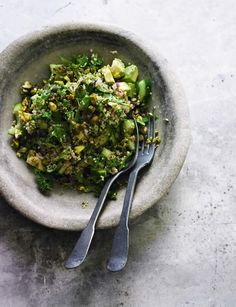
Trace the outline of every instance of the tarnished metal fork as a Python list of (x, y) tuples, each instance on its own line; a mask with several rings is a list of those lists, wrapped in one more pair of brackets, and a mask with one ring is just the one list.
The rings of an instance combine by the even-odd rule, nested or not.
[[(107, 269), (114, 272), (119, 271), (123, 269), (127, 262), (128, 257), (129, 241), (129, 230), (128, 223), (129, 215), (134, 193), (136, 183), (138, 174), (143, 168), (152, 162), (154, 156), (156, 145), (153, 143), (148, 143), (147, 141), (143, 140), (140, 145), (140, 149), (138, 153), (138, 157), (135, 165), (129, 176), (128, 184), (124, 200), (123, 207), (121, 215), (119, 224), (115, 232), (112, 247), (111, 254), (107, 264)], [(148, 128), (148, 138), (155, 138), (155, 115), (153, 111), (153, 116), (149, 117)]]
[(123, 169), (112, 177), (108, 179), (103, 188), (97, 202), (93, 212), (87, 225), (82, 232), (75, 246), (65, 264), (65, 268), (71, 269), (77, 267), (83, 263), (86, 257), (90, 247), (95, 231), (95, 227), (96, 223), (104, 204), (108, 193), (112, 185), (119, 176), (124, 173), (129, 171), (135, 164), (138, 156), (139, 146), (139, 135), (138, 128), (136, 120), (135, 120), (136, 146), (135, 153), (133, 158), (130, 162), (125, 169)]

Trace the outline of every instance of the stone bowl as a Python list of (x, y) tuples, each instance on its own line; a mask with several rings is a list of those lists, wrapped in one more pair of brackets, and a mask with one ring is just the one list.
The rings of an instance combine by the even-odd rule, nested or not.
[[(132, 34), (117, 28), (89, 24), (68, 24), (53, 27), (49, 27), (44, 30), (34, 32), (20, 38), (9, 45), (0, 55), (0, 189), (1, 193), (11, 205), (25, 216), (48, 227), (67, 230), (80, 230), (84, 228), (90, 217), (96, 203), (96, 198), (90, 193), (79, 194), (75, 191), (69, 190), (57, 189), (49, 196), (42, 195), (37, 189), (32, 171), (28, 168), (23, 160), (17, 158), (15, 153), (10, 146), (8, 132), (12, 122), (12, 106), (20, 99), (19, 89), (24, 80), (36, 82), (48, 77), (48, 64), (60, 62), (60, 56), (70, 56), (77, 53), (88, 53), (91, 48), (103, 57), (106, 62), (110, 62), (115, 57), (110, 51), (115, 50), (119, 52), (117, 56), (127, 62), (135, 63), (139, 68), (141, 76), (150, 79), (152, 83), (152, 96), (150, 104), (157, 107), (159, 119), (157, 124), (162, 141), (156, 152), (152, 165), (144, 171), (137, 185), (130, 216), (131, 220), (137, 217), (153, 205), (167, 192), (179, 173), (184, 162), (189, 147), (190, 139), (189, 112), (182, 88), (168, 67), (167, 62), (155, 49), (149, 48)], [(108, 201), (97, 223), (97, 228), (105, 228), (114, 226), (118, 224), (124, 197), (125, 187), (118, 192), (118, 197), (116, 201)], [(82, 201), (88, 201), (88, 208), (82, 208)]]

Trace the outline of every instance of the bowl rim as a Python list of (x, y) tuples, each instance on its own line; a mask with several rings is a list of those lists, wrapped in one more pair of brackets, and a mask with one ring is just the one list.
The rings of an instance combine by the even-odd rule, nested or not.
[[(144, 41), (139, 38), (135, 34), (131, 32), (112, 25), (107, 25), (99, 23), (73, 23), (75, 22), (43, 27), (41, 30), (33, 31), (18, 38), (9, 44), (0, 54), (0, 71), (8, 61), (20, 47), (32, 41), (45, 38), (63, 31), (74, 30), (78, 31), (103, 32), (116, 35), (122, 38), (127, 39), (144, 51), (146, 55), (157, 63), (160, 69), (161, 76), (168, 88), (168, 91), (174, 100), (178, 116), (181, 120), (176, 127), (176, 133), (181, 141), (175, 143), (175, 151), (178, 152), (178, 158), (171, 157), (173, 158), (169, 162), (170, 170), (166, 177), (162, 188), (158, 196), (155, 200), (148, 202), (141, 208), (137, 211), (132, 211), (130, 218), (131, 220), (136, 218), (149, 208), (153, 206), (169, 189), (177, 177), (184, 163), (189, 147), (191, 139), (190, 119), (188, 106), (182, 86), (170, 68), (167, 61), (157, 50), (153, 51), (148, 42)], [(24, 215), (34, 221), (48, 227), (67, 230), (80, 230), (84, 228), (79, 224), (71, 228), (62, 221), (52, 221), (52, 219), (45, 214), (43, 214), (32, 212), (33, 208), (18, 206), (17, 197), (14, 193), (9, 193), (9, 188), (2, 175), (2, 167), (0, 164), (0, 188), (1, 194), (7, 201), (10, 205), (19, 211)], [(97, 228), (108, 228), (117, 225), (112, 221), (98, 221)]]

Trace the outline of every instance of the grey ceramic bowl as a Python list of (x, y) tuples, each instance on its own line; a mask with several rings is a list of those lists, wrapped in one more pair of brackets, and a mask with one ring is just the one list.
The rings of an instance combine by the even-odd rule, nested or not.
[[(11, 205), (27, 217), (41, 224), (54, 228), (69, 230), (80, 230), (84, 228), (91, 214), (97, 200), (92, 194), (79, 194), (73, 191), (58, 190), (53, 192), (51, 196), (45, 196), (38, 192), (33, 175), (22, 160), (18, 159), (9, 144), (9, 137), (7, 133), (12, 121), (12, 107), (19, 99), (19, 88), (24, 80), (30, 80), (36, 82), (48, 76), (48, 63), (58, 63), (60, 56), (68, 56), (82, 52), (88, 52), (91, 48), (103, 56), (106, 62), (110, 62), (114, 56), (110, 51), (118, 50), (118, 57), (125, 61), (137, 64), (140, 69), (141, 74), (152, 81), (152, 94), (151, 104), (156, 105), (159, 115), (158, 126), (162, 141), (156, 152), (152, 166), (145, 171), (138, 183), (134, 199), (130, 218), (134, 219), (157, 202), (170, 187), (176, 178), (180, 171), (186, 156), (190, 140), (189, 115), (185, 97), (181, 87), (169, 69), (167, 63), (156, 50), (149, 48), (132, 34), (116, 28), (95, 25), (67, 24), (32, 33), (15, 41), (0, 54), (0, 185), (1, 193)], [(109, 201), (98, 222), (98, 228), (111, 227), (117, 225), (121, 211), (125, 189), (119, 191), (117, 201)], [(88, 201), (88, 207), (83, 209), (81, 205), (82, 201)], [(163, 119), (168, 118), (168, 123)]]

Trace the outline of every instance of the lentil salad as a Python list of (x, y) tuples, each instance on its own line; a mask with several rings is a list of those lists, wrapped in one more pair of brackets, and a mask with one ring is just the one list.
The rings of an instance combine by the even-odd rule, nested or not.
[[(141, 138), (146, 136), (146, 124), (148, 120), (148, 99), (151, 93), (150, 81), (145, 79), (139, 80), (139, 71), (136, 65), (128, 63), (127, 66), (120, 58), (114, 58), (111, 64), (104, 65), (103, 59), (93, 52), (89, 55), (80, 54), (69, 59), (61, 58), (61, 64), (49, 64), (50, 77), (38, 84), (33, 84), (26, 80), (21, 88), (22, 100), (14, 105), (13, 109), (14, 119), (11, 127), (8, 132), (12, 136), (11, 145), (19, 158), (23, 158), (34, 171), (36, 180), (39, 190), (44, 193), (52, 189), (55, 182), (71, 186), (82, 192), (93, 192), (97, 194), (101, 191), (105, 180), (125, 167), (129, 162), (135, 150), (135, 126), (134, 119), (138, 122)], [(160, 140), (157, 136), (154, 141), (158, 143)]]

